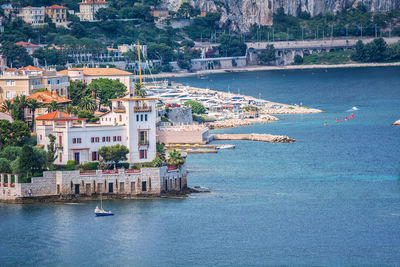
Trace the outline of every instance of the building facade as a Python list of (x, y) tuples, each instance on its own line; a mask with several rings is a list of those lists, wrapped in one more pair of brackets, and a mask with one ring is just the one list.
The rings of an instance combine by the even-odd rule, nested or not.
[(95, 19), (95, 15), (99, 9), (108, 7), (108, 3), (106, 1), (102, 0), (81, 0), (83, 1), (79, 3), (80, 12), (76, 14), (82, 21), (94, 21)]
[(106, 146), (110, 146), (118, 144), (126, 146), (129, 150), (127, 157), (129, 163), (139, 163), (150, 162), (156, 158), (156, 124), (158, 121), (155, 105), (156, 99), (150, 98), (123, 98), (112, 100), (112, 110), (100, 117), (99, 123), (87, 123), (85, 119), (80, 119), (72, 117), (68, 114), (60, 112), (55, 112), (36, 117), (36, 128), (38, 145), (42, 145), (45, 149), (49, 142), (48, 134), (56, 135), (56, 146), (58, 150), (58, 157), (54, 164), (61, 165), (65, 165), (70, 160), (74, 160), (76, 164), (81, 164), (98, 161), (100, 157), (98, 152), (101, 147)]
[(58, 26), (67, 27), (67, 11), (68, 9), (66, 7), (58, 5), (53, 5), (45, 8), (46, 14), (52, 21), (54, 23)]
[(43, 7), (36, 7), (28, 6), (19, 9), (18, 17), (19, 17), (27, 23), (32, 25), (33, 26), (40, 26), (44, 24), (45, 16), (45, 8)]
[(59, 74), (55, 71), (51, 71), (45, 70), (31, 66), (27, 66), (19, 69), (6, 69), (0, 77), (0, 101), (3, 101), (7, 99), (11, 99), (21, 95), (30, 95), (41, 89), (46, 89), (57, 94), (62, 97), (67, 97), (67, 89), (69, 85), (68, 77), (65, 75)]
[(105, 78), (118, 81), (124, 84), (127, 88), (128, 92), (134, 93), (134, 81), (132, 73), (114, 68), (70, 68), (72, 69), (64, 70), (57, 73), (60, 75), (67, 75), (70, 80), (74, 81), (79, 80), (88, 84), (89, 84), (94, 80), (100, 78)]

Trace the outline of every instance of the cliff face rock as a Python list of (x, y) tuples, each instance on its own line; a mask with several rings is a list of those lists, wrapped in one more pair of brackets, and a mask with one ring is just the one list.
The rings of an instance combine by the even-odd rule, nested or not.
[[(299, 7), (303, 11), (307, 11), (313, 16), (323, 13), (326, 11), (335, 12), (339, 11), (344, 8), (355, 6), (360, 2), (366, 6), (367, 10), (375, 12), (400, 9), (400, 0), (190, 0), (191, 4), (195, 7), (203, 11), (213, 12), (217, 12), (221, 13), (221, 18), (220, 23), (227, 26), (234, 31), (244, 32), (248, 30), (251, 24), (272, 25), (272, 15), (282, 6), (287, 14), (296, 15)], [(178, 10), (180, 5), (184, 0), (163, 0), (164, 6), (172, 10)]]

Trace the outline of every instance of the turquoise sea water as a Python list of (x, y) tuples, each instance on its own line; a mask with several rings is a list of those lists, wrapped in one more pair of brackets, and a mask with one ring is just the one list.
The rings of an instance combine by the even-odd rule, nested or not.
[[(277, 265), (321, 265), (325, 266), (352, 265), (377, 265), (400, 266), (400, 127), (390, 126), (394, 121), (400, 119), (400, 68), (371, 68), (365, 69), (304, 70), (216, 74), (204, 79), (194, 77), (176, 78), (176, 81), (196, 86), (235, 92), (239, 89), (241, 93), (285, 103), (297, 103), (325, 110), (323, 114), (278, 116), (282, 121), (217, 131), (227, 133), (267, 133), (288, 135), (298, 141), (292, 144), (274, 144), (246, 141), (219, 142), (236, 144), (236, 149), (208, 155), (190, 155), (188, 159), (189, 185), (209, 187), (213, 193), (192, 195), (188, 198), (132, 201), (106, 201), (105, 206), (115, 212), (116, 216), (108, 218), (95, 218), (92, 211), (97, 202), (85, 202), (80, 205), (51, 204), (13, 205), (0, 204), (0, 226), (2, 230), (0, 246), (0, 266), (30, 265), (49, 266), (254, 266)], [(322, 123), (353, 114), (355, 119), (324, 127)]]

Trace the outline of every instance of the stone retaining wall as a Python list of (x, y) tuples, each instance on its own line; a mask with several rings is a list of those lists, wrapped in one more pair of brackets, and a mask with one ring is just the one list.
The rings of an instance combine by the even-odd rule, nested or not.
[(44, 172), (43, 177), (33, 177), (31, 183), (16, 184), (6, 188), (1, 187), (0, 196), (0, 200), (9, 201), (24, 198), (30, 198), (52, 196), (89, 196), (102, 193), (112, 195), (153, 195), (157, 196), (167, 192), (181, 192), (187, 188), (187, 173), (185, 165), (176, 170), (168, 170), (166, 166), (159, 168), (143, 168), (139, 170), (128, 170), (122, 169), (110, 171), (103, 171), (99, 170), (93, 171), (58, 171)]

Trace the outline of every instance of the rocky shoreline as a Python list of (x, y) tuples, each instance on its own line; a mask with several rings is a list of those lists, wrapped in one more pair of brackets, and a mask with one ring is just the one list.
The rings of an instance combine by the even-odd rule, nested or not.
[(268, 134), (257, 134), (251, 133), (253, 134), (214, 134), (213, 137), (214, 140), (244, 140), (257, 141), (275, 143), (292, 143), (297, 141), (287, 136), (274, 135)]
[(249, 119), (231, 119), (219, 121), (215, 121), (213, 122), (207, 123), (208, 128), (211, 129), (216, 129), (231, 128), (235, 127), (246, 126), (258, 123), (266, 123), (275, 121), (279, 121), (279, 119), (273, 116), (269, 115), (265, 115), (261, 118)]

